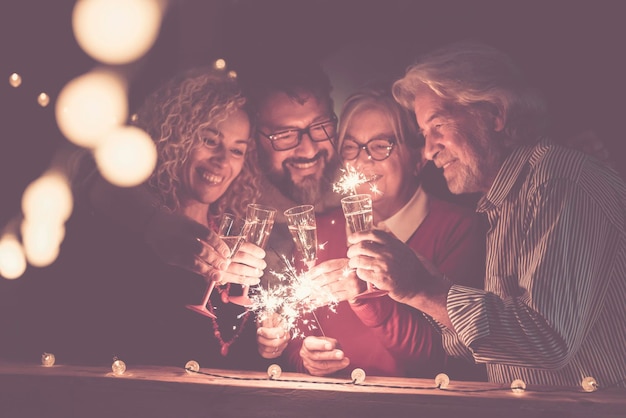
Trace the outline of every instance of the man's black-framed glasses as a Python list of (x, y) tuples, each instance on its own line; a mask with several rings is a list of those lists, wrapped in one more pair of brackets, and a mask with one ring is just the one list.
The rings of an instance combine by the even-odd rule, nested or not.
[(349, 161), (357, 159), (362, 149), (365, 150), (369, 158), (375, 161), (383, 161), (389, 157), (396, 143), (395, 139), (391, 138), (390, 139), (384, 138), (375, 138), (370, 140), (363, 144), (362, 144), (350, 139), (346, 139), (341, 143), (340, 154), (343, 160)]
[(274, 150), (279, 151), (286, 151), (297, 147), (301, 142), (304, 134), (307, 134), (313, 142), (321, 142), (333, 139), (335, 137), (337, 129), (337, 117), (333, 114), (330, 119), (320, 122), (314, 123), (302, 129), (291, 129), (268, 134), (258, 130), (260, 134), (269, 139)]

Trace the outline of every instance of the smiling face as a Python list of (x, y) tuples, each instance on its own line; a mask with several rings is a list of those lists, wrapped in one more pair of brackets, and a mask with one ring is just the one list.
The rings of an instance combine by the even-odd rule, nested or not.
[(478, 192), (487, 193), (506, 155), (498, 138), (498, 132), (502, 130), (502, 122), (499, 117), (492, 117), (479, 111), (470, 112), (469, 108), (449, 103), (435, 94), (431, 89), (424, 85), (416, 92), (414, 106), (417, 121), (425, 138), (425, 157), (433, 161), (437, 167), (443, 168), (443, 173), (451, 192), (457, 194)]
[[(282, 192), (299, 203), (310, 204), (320, 197), (324, 190), (329, 188), (328, 183), (332, 175), (337, 157), (331, 140), (316, 142), (312, 141), (309, 135), (303, 134), (300, 144), (294, 148), (284, 151), (275, 151), (269, 138), (261, 134), (257, 134), (257, 141), (261, 157), (260, 161), (272, 182), (279, 186)], [(312, 95), (302, 92), (299, 98), (293, 98), (282, 92), (275, 92), (267, 97), (260, 108), (258, 114), (258, 130), (268, 135), (292, 129), (304, 129), (314, 124), (327, 121), (332, 118), (333, 113), (327, 104), (320, 101)]]
[[(376, 161), (369, 157), (366, 149), (361, 149), (356, 159), (344, 160), (344, 165), (350, 165), (370, 179), (375, 176), (376, 180), (371, 183), (360, 185), (357, 189), (358, 193), (372, 194), (374, 215), (378, 219), (385, 219), (393, 215), (407, 203), (415, 192), (419, 184), (418, 176), (422, 160), (420, 150), (409, 149), (405, 141), (398, 141), (396, 137), (399, 133), (394, 130), (391, 115), (380, 107), (371, 105), (360, 107), (347, 116), (345, 131), (341, 128), (343, 135), (340, 139), (340, 150), (346, 147), (363, 146), (369, 141), (381, 139), (392, 141), (394, 144), (389, 156), (381, 161)], [(370, 151), (374, 152), (372, 148), (378, 141), (369, 142)], [(372, 193), (371, 186), (375, 186), (380, 193)]]
[(184, 167), (182, 202), (183, 211), (187, 214), (197, 211), (201, 214), (200, 219), (206, 219), (207, 207), (221, 197), (241, 171), (245, 161), (245, 156), (250, 136), (250, 122), (244, 110), (237, 110), (216, 126), (203, 126), (198, 129), (198, 144), (192, 151)]

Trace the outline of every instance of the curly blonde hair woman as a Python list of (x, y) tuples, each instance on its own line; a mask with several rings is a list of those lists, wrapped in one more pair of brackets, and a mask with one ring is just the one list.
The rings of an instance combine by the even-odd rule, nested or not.
[[(149, 133), (156, 144), (158, 155), (157, 166), (148, 183), (153, 192), (160, 198), (161, 204), (171, 212), (185, 212), (198, 201), (203, 205), (208, 204), (207, 220), (210, 225), (213, 218), (227, 211), (243, 217), (247, 205), (257, 199), (259, 195), (257, 161), (255, 141), (249, 139), (251, 128), (246, 109), (246, 101), (236, 80), (224, 71), (207, 68), (197, 68), (180, 74), (163, 85), (147, 99), (137, 113), (135, 124)], [(239, 135), (229, 139), (229, 133)], [(197, 216), (190, 216), (200, 222)]]

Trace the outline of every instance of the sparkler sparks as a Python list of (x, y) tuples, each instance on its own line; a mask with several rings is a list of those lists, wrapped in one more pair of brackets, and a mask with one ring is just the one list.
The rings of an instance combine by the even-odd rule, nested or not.
[(283, 319), (285, 328), (292, 333), (292, 337), (303, 337), (306, 330), (318, 329), (319, 324), (307, 318), (309, 313), (315, 318), (314, 309), (327, 304), (333, 311), (338, 301), (330, 291), (319, 286), (307, 272), (299, 274), (291, 262), (284, 256), (280, 256), (285, 265), (285, 270), (281, 272), (270, 271), (279, 281), (278, 285), (272, 286), (266, 289), (258, 287), (253, 290), (250, 296), (252, 303), (250, 310), (255, 311), (260, 321), (271, 318), (274, 313), (278, 313)]
[(333, 184), (333, 191), (343, 195), (356, 195), (357, 193), (356, 188), (361, 185), (368, 183), (370, 184), (370, 190), (372, 194), (382, 194), (374, 182), (380, 178), (381, 176), (375, 175), (368, 177), (363, 173), (359, 171), (351, 165), (347, 165), (345, 169), (341, 169), (342, 175), (337, 182)]

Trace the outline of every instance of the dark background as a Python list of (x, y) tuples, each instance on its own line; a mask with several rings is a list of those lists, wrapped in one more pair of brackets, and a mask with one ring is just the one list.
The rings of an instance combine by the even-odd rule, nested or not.
[[(209, 62), (220, 57), (225, 58), (232, 69), (252, 63), (271, 67), (276, 53), (295, 59), (303, 55), (319, 59), (328, 70), (333, 81), (338, 106), (350, 90), (369, 78), (381, 75), (401, 76), (406, 66), (420, 53), (447, 42), (467, 38), (480, 39), (510, 53), (547, 97), (552, 111), (555, 136), (564, 137), (591, 128), (605, 141), (620, 169), (624, 167), (623, 129), (626, 62), (624, 43), (626, 31), (620, 0), (537, 0), (516, 1), (494, 0), (422, 1), (394, 0), (171, 0), (157, 43), (145, 57), (126, 68), (132, 76), (130, 96), (131, 111), (148, 92), (179, 69)], [(97, 64), (79, 48), (73, 37), (71, 23), (72, 0), (9, 0), (1, 2), (0, 23), (0, 228), (20, 210), (20, 198), (25, 187), (46, 169), (59, 149), (68, 144), (59, 133), (54, 118), (54, 101), (64, 84)], [(9, 87), (8, 78), (13, 71), (21, 74), (24, 81), (20, 88)], [(51, 104), (43, 109), (35, 101), (41, 90), (51, 95)]]

